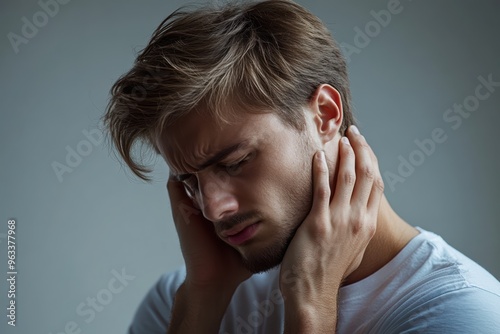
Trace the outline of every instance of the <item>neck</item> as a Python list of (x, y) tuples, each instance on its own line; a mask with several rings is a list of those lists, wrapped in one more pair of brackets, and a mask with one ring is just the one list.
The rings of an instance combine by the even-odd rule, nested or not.
[(415, 228), (411, 226), (398, 216), (391, 207), (384, 195), (381, 202), (377, 220), (377, 231), (367, 247), (362, 261), (359, 267), (350, 275), (345, 279), (345, 284), (351, 284), (361, 280), (371, 275), (381, 268), (395, 257), (405, 246), (409, 241), (419, 233)]

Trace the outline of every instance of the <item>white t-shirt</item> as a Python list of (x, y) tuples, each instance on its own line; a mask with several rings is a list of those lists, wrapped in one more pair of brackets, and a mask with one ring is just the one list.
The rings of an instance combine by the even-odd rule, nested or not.
[[(477, 264), (444, 242), (442, 238), (430, 232), (418, 228), (421, 233), (411, 240), (390, 262), (370, 276), (360, 281), (341, 288), (339, 294), (337, 333), (500, 333), (500, 282)], [(237, 288), (221, 323), (220, 334), (283, 333), (284, 307), (278, 284), (279, 267), (266, 273), (254, 275)], [(146, 296), (139, 307), (129, 330), (129, 334), (166, 334), (175, 294), (185, 277), (185, 268), (172, 273), (164, 274)]]

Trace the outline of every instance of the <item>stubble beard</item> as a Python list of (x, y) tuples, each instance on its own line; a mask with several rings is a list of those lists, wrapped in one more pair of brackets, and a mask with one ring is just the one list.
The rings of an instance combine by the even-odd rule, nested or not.
[(312, 173), (312, 156), (316, 150), (306, 135), (301, 140), (301, 153), (304, 158), (302, 166), (298, 169), (297, 178), (293, 181), (296, 185), (295, 190), (290, 192), (287, 201), (289, 207), (287, 211), (290, 213), (288, 218), (280, 222), (273, 223), (280, 227), (279, 231), (272, 236), (273, 240), (271, 244), (262, 249), (255, 251), (256, 254), (251, 254), (248, 256), (242, 256), (242, 264), (253, 274), (266, 272), (280, 265), (293, 238), (296, 232), (309, 213), (312, 206), (313, 196)]

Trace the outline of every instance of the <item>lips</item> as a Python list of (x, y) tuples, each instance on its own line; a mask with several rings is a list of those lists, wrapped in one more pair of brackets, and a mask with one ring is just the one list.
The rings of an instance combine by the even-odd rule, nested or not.
[(234, 245), (239, 245), (247, 241), (252, 238), (255, 234), (260, 223), (258, 222), (247, 225), (236, 226), (232, 229), (221, 232), (222, 237), (226, 239), (230, 243)]

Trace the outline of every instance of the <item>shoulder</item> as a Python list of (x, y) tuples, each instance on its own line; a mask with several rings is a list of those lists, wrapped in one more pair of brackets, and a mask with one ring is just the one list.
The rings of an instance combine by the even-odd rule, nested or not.
[(435, 294), (424, 294), (412, 298), (390, 317), (390, 321), (385, 323), (384, 332), (389, 333), (398, 333), (410, 331), (416, 331), (428, 333), (500, 333), (500, 296), (491, 291), (472, 286), (439, 292)]
[(447, 333), (460, 333), (477, 332), (484, 333), (500, 333), (500, 285), (497, 279), (476, 263), (449, 245), (440, 237), (433, 233), (420, 229), (420, 233), (407, 244), (391, 261), (378, 271), (361, 281), (341, 288), (339, 302), (339, 332), (400, 333), (404, 332)]
[[(268, 272), (254, 275), (240, 285), (236, 291), (221, 323), (221, 331), (225, 333), (236, 331), (242, 328), (251, 328), (255, 323), (255, 311), (259, 314), (256, 320), (262, 320), (258, 327), (268, 326), (271, 320), (275, 320), (282, 302), (277, 283), (278, 268)], [(179, 287), (184, 281), (186, 275), (185, 266), (175, 271), (163, 274), (150, 289), (140, 304), (129, 328), (128, 334), (150, 333), (154, 334), (158, 333), (165, 334), (169, 326), (174, 297)]]
[(225, 334), (230, 333), (279, 333), (283, 331), (284, 302), (279, 287), (279, 274), (280, 268), (277, 267), (264, 273), (256, 274), (241, 284), (235, 292), (223, 318), (221, 323), (220, 332)]
[(498, 333), (500, 328), (500, 284), (497, 279), (479, 265), (449, 245), (440, 237), (430, 232), (421, 230), (419, 246), (412, 255), (408, 265), (414, 268), (409, 270), (413, 277), (407, 277), (412, 283), (404, 287), (404, 297), (394, 304), (390, 314), (387, 319), (391, 319), (384, 331), (396, 333), (412, 330), (417, 330), (428, 333), (440, 333), (444, 332), (465, 333), (473, 332), (484, 333)]
[(421, 230), (422, 238), (422, 248), (429, 248), (417, 257), (416, 261), (421, 263), (428, 268), (423, 273), (422, 278), (424, 281), (437, 280), (435, 285), (447, 287), (444, 291), (465, 288), (477, 288), (477, 289), (491, 292), (493, 295), (500, 296), (500, 284), (498, 280), (486, 270), (477, 263), (446, 243), (441, 237), (433, 233)]
[(183, 267), (175, 271), (164, 273), (150, 289), (140, 304), (136, 312), (132, 322), (129, 328), (129, 334), (144, 333), (166, 333), (170, 319), (173, 302), (176, 292), (179, 287), (185, 279), (185, 268)]

